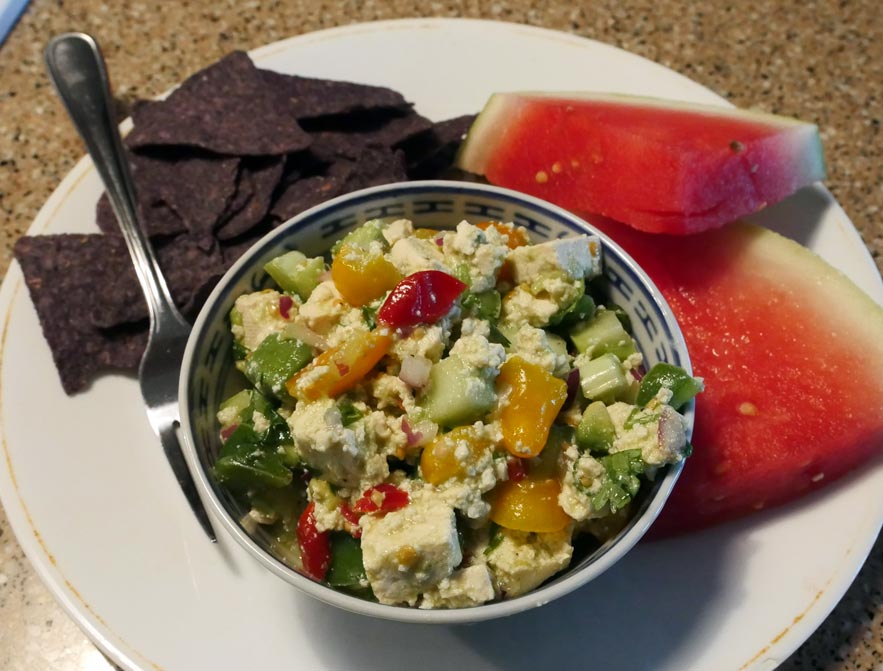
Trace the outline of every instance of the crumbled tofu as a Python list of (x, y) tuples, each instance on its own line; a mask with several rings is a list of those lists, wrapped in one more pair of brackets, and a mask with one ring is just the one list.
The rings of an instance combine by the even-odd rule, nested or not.
[(358, 421), (347, 427), (343, 426), (339, 410), (332, 399), (321, 399), (314, 402), (300, 402), (287, 420), (296, 449), (307, 465), (320, 471), (323, 477), (332, 484), (349, 487), (356, 487), (366, 482), (375, 483), (382, 481), (389, 473), (385, 458), (371, 451), (366, 435), (364, 421)]
[(424, 325), (416, 327), (408, 336), (396, 340), (391, 348), (390, 355), (400, 362), (408, 356), (423, 357), (433, 362), (437, 362), (441, 357), (450, 336), (450, 332), (445, 330), (445, 324), (437, 323), (432, 325)]
[(450, 350), (450, 356), (457, 356), (468, 366), (494, 377), (499, 374), (499, 369), (505, 360), (506, 356), (505, 350), (502, 345), (490, 342), (484, 335), (473, 334), (471, 335), (461, 335)]
[(443, 252), (448, 266), (454, 268), (462, 267), (468, 270), (471, 290), (475, 292), (483, 292), (494, 288), (496, 284), (496, 275), (509, 253), (509, 249), (501, 234), (492, 227), (485, 231), (462, 220), (458, 225), (455, 232), (445, 233), (443, 240)]
[(554, 240), (534, 245), (517, 247), (509, 253), (508, 259), (513, 271), (513, 278), (516, 283), (530, 282), (539, 276), (562, 271), (569, 279), (578, 280), (600, 275), (600, 240), (595, 236), (583, 235), (577, 237)]
[(587, 453), (581, 454), (575, 445), (571, 445), (564, 451), (562, 463), (563, 473), (561, 493), (559, 494), (558, 503), (565, 512), (575, 520), (581, 521), (609, 514), (609, 509), (605, 506), (600, 510), (595, 508), (591, 502), (591, 497), (600, 490), (606, 470), (600, 462)]
[(441, 249), (434, 241), (420, 238), (411, 237), (398, 240), (392, 247), (389, 253), (389, 259), (404, 277), (419, 271), (428, 270), (439, 270), (453, 275), (451, 270), (446, 263)]
[(547, 533), (532, 533), (500, 528), (501, 539), (498, 545), (487, 554), (487, 562), (497, 586), (506, 598), (516, 597), (533, 589), (558, 572), (567, 567), (572, 556), (573, 549), (570, 541), (572, 530), (569, 526), (563, 531)]
[[(284, 332), (289, 323), (279, 312), (279, 299), (282, 295), (277, 291), (268, 289), (263, 291), (241, 295), (235, 302), (235, 307), (241, 315), (241, 325), (233, 324), (231, 328), (234, 337), (249, 351), (255, 350), (266, 337), (274, 333), (280, 333)], [(297, 300), (295, 299), (294, 305), (297, 306)]]
[(537, 297), (531, 294), (525, 285), (518, 285), (504, 296), (502, 303), (501, 322), (505, 324), (520, 325), (525, 323), (535, 327), (542, 327), (548, 325), (550, 320), (559, 310), (558, 303), (547, 297)]
[(397, 376), (381, 373), (372, 379), (370, 383), (370, 392), (379, 410), (392, 409), (414, 415), (418, 410), (412, 389)]
[(402, 428), (402, 418), (398, 416), (392, 416), (378, 410), (370, 413), (364, 419), (368, 440), (374, 444), (377, 452), (385, 456), (390, 456), (402, 459), (406, 454), (408, 445), (407, 437)]
[(270, 427), (270, 421), (259, 411), (255, 410), (252, 415), (252, 421), (255, 432), (260, 434), (266, 432)]
[(391, 247), (398, 241), (412, 236), (414, 232), (414, 228), (412, 222), (406, 219), (400, 219), (392, 222), (385, 227), (382, 231), (384, 237)]
[(310, 480), (307, 490), (308, 499), (314, 503), (313, 514), (317, 530), (321, 532), (347, 529), (347, 523), (341, 512), (341, 507), (344, 501), (333, 492), (328, 482), (320, 478), (315, 477)]
[(516, 355), (523, 359), (540, 367), (548, 372), (558, 376), (565, 376), (570, 369), (571, 358), (566, 351), (566, 344), (563, 348), (554, 346), (551, 339), (555, 337), (542, 329), (529, 326), (522, 326), (510, 337), (509, 357)]
[(419, 608), (464, 608), (478, 605), (493, 599), (495, 595), (491, 577), (486, 565), (479, 564), (454, 571), (450, 578), (445, 578), (434, 588), (424, 593)]
[(461, 336), (472, 335), (480, 335), (489, 338), (490, 334), (490, 323), (486, 320), (469, 317), (465, 317), (461, 323)]
[(239, 422), (239, 411), (236, 407), (230, 406), (220, 410), (219, 410), (216, 416), (218, 421), (222, 428), (225, 428), (231, 426)]
[(321, 335), (328, 334), (333, 327), (337, 326), (346, 319), (349, 323), (362, 322), (361, 312), (356, 308), (351, 307), (342, 297), (330, 279), (317, 285), (307, 300), (300, 308), (298, 312), (299, 319), (310, 329)]
[(428, 490), (411, 491), (409, 504), (402, 509), (382, 515), (368, 514), (361, 517), (363, 562), (372, 590), (380, 603), (414, 605), (421, 594), (438, 586), (442, 580), (449, 577), (462, 560), (453, 508), (436, 498)]
[(677, 462), (684, 458), (684, 452), (686, 445), (686, 419), (672, 408), (659, 402), (659, 399), (654, 399), (644, 408), (634, 410), (635, 406), (620, 402), (608, 406), (608, 412), (616, 430), (616, 434), (611, 451), (616, 452), (632, 449), (640, 449), (643, 459), (648, 465), (657, 466)]

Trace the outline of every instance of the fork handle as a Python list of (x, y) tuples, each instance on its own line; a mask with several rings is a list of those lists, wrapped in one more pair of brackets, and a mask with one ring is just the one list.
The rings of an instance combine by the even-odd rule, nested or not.
[(104, 61), (96, 41), (86, 33), (66, 33), (51, 39), (45, 51), (45, 61), (52, 81), (87, 149), (103, 182), (133, 261), (137, 276), (148, 304), (153, 328), (157, 326), (157, 320), (169, 315), (180, 318), (144, 229), (139, 225), (133, 184), (112, 108), (108, 77)]

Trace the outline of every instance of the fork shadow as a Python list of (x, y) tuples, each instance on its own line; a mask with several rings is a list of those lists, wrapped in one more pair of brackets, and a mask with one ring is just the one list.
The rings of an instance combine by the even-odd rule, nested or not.
[(421, 625), (384, 621), (348, 613), (312, 600), (297, 600), (298, 616), (326, 669), (380, 669), (410, 668), (418, 661), (420, 669), (512, 669), (595, 667), (609, 671), (647, 669), (651, 658), (653, 668), (678, 668), (679, 651), (694, 647), (703, 635), (707, 604), (721, 600), (740, 600), (740, 580), (732, 580), (739, 567), (726, 565), (749, 550), (743, 542), (737, 553), (730, 552), (733, 535), (715, 530), (691, 537), (639, 544), (629, 555), (590, 584), (548, 605), (506, 618), (468, 625)]

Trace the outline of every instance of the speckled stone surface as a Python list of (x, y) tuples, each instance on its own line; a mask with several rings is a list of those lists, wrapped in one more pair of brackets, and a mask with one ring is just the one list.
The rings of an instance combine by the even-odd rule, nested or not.
[[(679, 2), (674, 0), (536, 1), (457, 2), (416, 0), (293, 0), (266, 2), (225, 0), (166, 3), (159, 13), (155, 2), (33, 1), (0, 50), (0, 275), (7, 271), (13, 242), (27, 230), (38, 209), (83, 152), (44, 74), (41, 52), (50, 36), (70, 29), (83, 30), (99, 37), (118, 93), (124, 101), (156, 95), (232, 49), (248, 49), (289, 36), (345, 23), (415, 16), (475, 17), (513, 21), (568, 31), (627, 49), (659, 62), (706, 85), (738, 105), (791, 115), (817, 123), (821, 127), (829, 173), (828, 185), (856, 225), (879, 267), (883, 270), (883, 145), (880, 128), (883, 117), (883, 14), (878, 0), (747, 2)], [(12, 671), (109, 669), (110, 665), (54, 602), (24, 558), (0, 510), (0, 668)], [(790, 671), (801, 669), (883, 671), (883, 540), (879, 539), (850, 590), (817, 632), (781, 668)]]

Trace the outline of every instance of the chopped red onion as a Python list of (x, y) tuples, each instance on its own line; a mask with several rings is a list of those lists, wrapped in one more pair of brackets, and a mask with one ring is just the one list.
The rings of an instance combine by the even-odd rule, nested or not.
[(289, 295), (282, 294), (279, 298), (279, 310), (280, 314), (284, 319), (289, 320), (290, 318), (290, 311), (294, 304), (293, 300)]
[(419, 356), (407, 356), (403, 359), (399, 375), (400, 379), (413, 388), (418, 389), (424, 387), (428, 383), (432, 362), (425, 357)]

